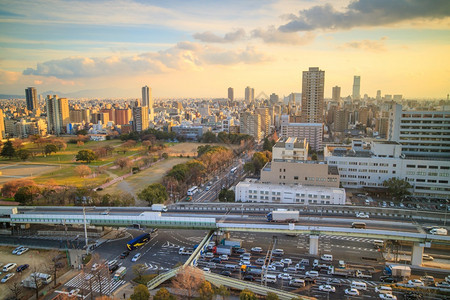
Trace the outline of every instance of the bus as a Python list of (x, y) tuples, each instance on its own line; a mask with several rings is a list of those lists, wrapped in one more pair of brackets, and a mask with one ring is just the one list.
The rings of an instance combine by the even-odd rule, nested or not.
[(150, 235), (149, 233), (145, 233), (129, 241), (126, 246), (127, 246), (128, 250), (130, 250), (130, 251), (135, 249), (138, 247), (145, 245), (150, 239)]
[(230, 172), (232, 174), (233, 174), (237, 171), (237, 167), (235, 167), (231, 169)]
[(187, 194), (188, 196), (192, 196), (198, 191), (198, 187), (196, 186), (191, 187), (187, 192)]

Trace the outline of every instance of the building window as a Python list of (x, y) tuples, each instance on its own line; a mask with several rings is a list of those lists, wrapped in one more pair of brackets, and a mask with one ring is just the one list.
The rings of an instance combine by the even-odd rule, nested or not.
[(294, 176), (294, 180), (298, 180), (298, 176)]

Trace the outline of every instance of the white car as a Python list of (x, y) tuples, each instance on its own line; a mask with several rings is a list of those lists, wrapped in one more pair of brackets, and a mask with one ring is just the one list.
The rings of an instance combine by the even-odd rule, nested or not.
[(345, 289), (345, 294), (348, 295), (355, 296), (359, 296), (359, 291), (357, 289), (353, 288), (348, 288), (350, 289)]
[(261, 247), (253, 247), (252, 249), (251, 247), (251, 252), (260, 253), (263, 251)]
[(222, 256), (221, 254), (219, 258), (223, 261), (228, 261), (229, 259), (228, 255), (224, 254)]
[(448, 275), (445, 277), (445, 281), (450, 282), (450, 275)]
[(10, 273), (8, 274), (3, 278), (1, 279), (1, 283), (5, 283), (6, 282), (16, 274), (14, 273)]
[(430, 233), (436, 235), (447, 235), (447, 229), (443, 228), (434, 228), (430, 230)]
[(266, 267), (267, 266), (262, 266), (262, 270), (263, 269), (267, 268), (268, 271), (276, 271), (276, 267), (271, 264), (269, 265)]
[(416, 279), (412, 279), (408, 281), (407, 284), (408, 287), (415, 287), (424, 286), (424, 283), (420, 280)]
[(80, 289), (76, 288), (78, 289), (73, 289), (69, 292), (68, 297), (73, 297), (77, 296), (80, 291)]
[(20, 250), (16, 253), (18, 255), (22, 255), (23, 254), (29, 250), (29, 248), (24, 248)]
[(318, 271), (308, 271), (305, 273), (306, 277), (315, 278), (319, 276), (319, 275)]
[(282, 249), (274, 249), (272, 252), (273, 255), (280, 256), (284, 255), (284, 250)]
[(319, 288), (320, 291), (331, 292), (333, 292), (333, 294), (336, 290), (334, 286), (328, 285), (320, 285)]
[(423, 254), (422, 258), (424, 259), (422, 260), (432, 261), (435, 259), (430, 255), (427, 254)]
[(281, 273), (279, 274), (278, 275), (278, 279), (286, 280), (290, 280), (292, 279), (291, 275), (290, 275), (286, 273)]
[(204, 267), (203, 270), (204, 272), (211, 273), (211, 272), (210, 268), (206, 267)]
[(24, 248), (26, 247), (23, 246), (19, 246), (13, 250), (12, 253), (13, 254), (18, 254), (16, 253)]
[(369, 218), (369, 215), (365, 213), (360, 212), (362, 213), (358, 213), (357, 212), (356, 217), (361, 218)]
[(11, 270), (17, 266), (17, 264), (15, 263), (10, 263), (6, 264), (3, 268), (3, 272), (7, 272)]
[(118, 263), (118, 261), (116, 260), (112, 260), (107, 263), (108, 267), (114, 265)]
[(379, 294), (379, 298), (382, 299), (393, 300), (397, 300), (397, 297), (395, 295), (389, 294)]
[(136, 253), (134, 257), (133, 257), (131, 261), (134, 262), (135, 262), (141, 258), (141, 253)]
[(295, 265), (295, 267), (297, 271), (301, 271), (305, 270), (305, 265), (299, 264), (299, 263)]
[(280, 267), (283, 268), (284, 267), (284, 263), (280, 261), (276, 262), (273, 262), (272, 265), (276, 267)]
[(205, 258), (213, 258), (214, 256), (215, 255), (211, 252), (207, 252), (205, 255)]
[(436, 283), (436, 287), (445, 288), (450, 288), (450, 283), (446, 281), (441, 281), (443, 282)]
[(288, 265), (292, 264), (292, 260), (288, 258), (283, 258), (285, 259), (281, 259), (280, 262), (282, 262), (284, 264), (290, 266)]

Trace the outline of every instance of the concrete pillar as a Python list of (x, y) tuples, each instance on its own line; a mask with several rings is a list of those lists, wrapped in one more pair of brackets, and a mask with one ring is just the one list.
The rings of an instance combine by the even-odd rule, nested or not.
[(412, 249), (411, 258), (411, 265), (420, 266), (422, 265), (423, 256), (424, 248), (424, 244), (422, 244), (415, 242), (413, 245)]
[(309, 254), (314, 255), (318, 255), (319, 243), (319, 236), (317, 235), (310, 235), (309, 253)]

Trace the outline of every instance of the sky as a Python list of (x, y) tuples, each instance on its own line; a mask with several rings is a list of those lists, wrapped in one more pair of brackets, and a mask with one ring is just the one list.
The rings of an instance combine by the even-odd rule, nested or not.
[(383, 94), (401, 94), (410, 99), (434, 98), (445, 99), (450, 90), (450, 1), (446, 0), (296, 0), (252, 0), (210, 1), (82, 0), (0, 0), (0, 94), (23, 94), (26, 87), (35, 86), (40, 94), (49, 91), (72, 93), (80, 91), (92, 97), (140, 97), (142, 85), (149, 85), (155, 98), (227, 97), (227, 87), (233, 87), (237, 98), (243, 98), (246, 85), (255, 88), (255, 95), (275, 93), (282, 96), (301, 91), (301, 73), (311, 67), (318, 67), (325, 72), (325, 97), (331, 97), (332, 86), (341, 86), (341, 96), (351, 95), (354, 74), (361, 76), (361, 93), (374, 97), (379, 89)]

